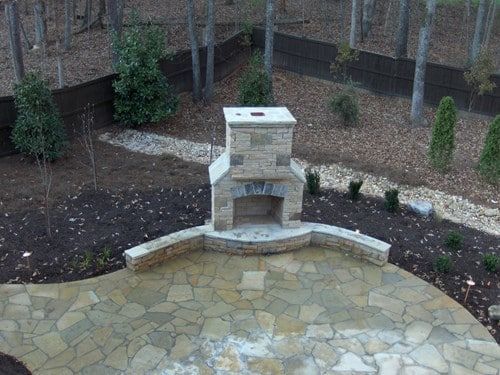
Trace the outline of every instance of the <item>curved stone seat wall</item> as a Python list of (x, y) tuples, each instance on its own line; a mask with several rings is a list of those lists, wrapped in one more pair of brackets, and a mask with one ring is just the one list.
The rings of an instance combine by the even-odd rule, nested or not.
[(189, 251), (208, 250), (243, 255), (266, 254), (273, 254), (287, 252), (311, 245), (327, 247), (343, 251), (378, 265), (384, 265), (388, 260), (390, 245), (384, 242), (360, 233), (329, 225), (312, 223), (302, 223), (302, 227), (290, 229), (282, 229), (277, 226), (255, 226), (224, 231), (214, 231), (211, 225), (200, 226), (173, 233), (149, 242), (137, 246), (125, 251), (127, 267), (132, 270), (138, 271), (150, 268), (160, 264), (170, 258)]

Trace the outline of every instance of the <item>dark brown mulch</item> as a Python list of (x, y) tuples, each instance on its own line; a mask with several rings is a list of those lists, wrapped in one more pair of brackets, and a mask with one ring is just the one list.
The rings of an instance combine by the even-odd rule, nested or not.
[(0, 375), (32, 375), (31, 371), (28, 370), (24, 364), (15, 358), (6, 354), (0, 352)]
[[(189, 184), (185, 189), (171, 189), (167, 178), (162, 188), (118, 190), (101, 189), (97, 192), (87, 188), (57, 203), (52, 209), (53, 238), (49, 239), (45, 236), (44, 218), (40, 210), (18, 211), (0, 218), (0, 266), (2, 270), (0, 282), (36, 282), (40, 283), (70, 281), (94, 276), (123, 268), (125, 264), (122, 253), (125, 249), (169, 233), (190, 227), (203, 224), (210, 212), (210, 187), (205, 184)], [(383, 201), (373, 198), (363, 198), (354, 204), (342, 194), (334, 191), (326, 191), (321, 196), (305, 195), (303, 220), (333, 224), (362, 232), (392, 244), (390, 261), (433, 284), (462, 304), (465, 282), (470, 277), (477, 283), (471, 293), (466, 306), (477, 319), (487, 326), (491, 333), (500, 341), (500, 329), (492, 326), (487, 317), (487, 308), (500, 298), (498, 274), (487, 273), (482, 266), (482, 254), (492, 252), (500, 256), (500, 243), (497, 237), (446, 221), (440, 222), (415, 216), (403, 210), (394, 214), (387, 213), (383, 208)], [(449, 251), (443, 244), (445, 237), (450, 230), (457, 230), (464, 236), (463, 248), (456, 252)], [(451, 273), (438, 275), (433, 269), (433, 263), (438, 255), (447, 254), (453, 259), (454, 264)], [(99, 267), (98, 260), (106, 247), (111, 250), (111, 258)], [(29, 266), (21, 256), (26, 249), (33, 250)], [(85, 265), (86, 254), (91, 254), (91, 260)]]

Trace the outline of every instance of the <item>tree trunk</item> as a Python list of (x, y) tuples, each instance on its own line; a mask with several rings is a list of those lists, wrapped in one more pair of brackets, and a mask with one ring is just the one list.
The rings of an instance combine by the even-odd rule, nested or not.
[(190, 42), (191, 53), (192, 59), (193, 81), (193, 100), (196, 102), (202, 99), (202, 95), (201, 74), (199, 53), (197, 37), (195, 22), (195, 17), (194, 0), (187, 0), (187, 16), (188, 30)]
[(465, 3), (463, 22), (465, 25), (465, 34), (464, 39), (466, 43), (466, 47), (470, 45), (469, 34), (470, 12), (471, 14), (471, 0), (466, 0)]
[(116, 49), (116, 40), (120, 40), (121, 38), (123, 22), (123, 5), (117, 0), (107, 0), (106, 4), (112, 36), (112, 63), (114, 67), (118, 61), (118, 55)]
[(5, 4), (5, 8), (6, 20), (8, 26), (8, 30), (9, 42), (11, 53), (14, 69), (16, 81), (20, 82), (24, 76), (24, 67), (22, 49), (20, 34), (19, 19), (19, 14), (17, 5), (17, 1), (12, 1)]
[(73, 0), (65, 0), (64, 3), (64, 15), (65, 19), (64, 28), (64, 48), (65, 50), (69, 50), (71, 46), (72, 31), (73, 25)]
[(409, 31), (410, 11), (410, 0), (400, 0), (399, 5), (399, 12), (398, 29), (396, 39), (396, 48), (395, 57), (397, 58), (406, 57), (407, 55), (408, 33)]
[(340, 0), (339, 3), (340, 10), (339, 15), (340, 21), (339, 19), (340, 31), (340, 41), (342, 44), (345, 40), (345, 12), (345, 7), (344, 0)]
[(420, 126), (424, 125), (423, 110), (424, 88), (425, 84), (425, 75), (432, 29), (436, 8), (436, 0), (427, 0), (426, 10), (426, 14), (424, 22), (420, 29), (417, 55), (416, 59), (414, 79), (412, 99), (411, 118), (411, 122), (413, 126)]
[(383, 32), (384, 36), (386, 36), (387, 32), (388, 24), (389, 26), (389, 21), (391, 20), (393, 0), (389, 0), (388, 6), (385, 18)]
[(362, 23), (363, 33), (363, 37), (366, 39), (370, 35), (375, 11), (376, 0), (364, 0), (363, 5), (363, 19)]
[(491, 37), (493, 27), (496, 13), (497, 11), (497, 2), (496, 0), (492, 0), (490, 6), (486, 28), (486, 33), (484, 37), (483, 46), (483, 48), (487, 48), (489, 44)]
[(215, 24), (214, 5), (214, 0), (207, 0), (207, 57), (206, 70), (205, 93), (204, 97), (206, 103), (210, 103), (213, 95), (214, 73), (214, 47), (215, 41), (214, 28)]
[(486, 20), (486, 0), (480, 0), (477, 11), (475, 28), (473, 40), (470, 48), (469, 59), (469, 63), (472, 64), (476, 59), (479, 54), (483, 38)]
[(265, 71), (271, 84), (272, 81), (272, 71), (274, 40), (274, 0), (267, 0), (266, 9), (266, 15), (265, 38), (265, 46), (264, 61)]
[(351, 17), (351, 26), (350, 33), (349, 44), (351, 48), (355, 48), (356, 47), (357, 37), (357, 17), (358, 0), (352, 0)]
[(46, 42), (47, 31), (45, 15), (46, 11), (44, 2), (40, 0), (36, 0), (34, 5), (35, 25), (35, 45), (39, 47)]

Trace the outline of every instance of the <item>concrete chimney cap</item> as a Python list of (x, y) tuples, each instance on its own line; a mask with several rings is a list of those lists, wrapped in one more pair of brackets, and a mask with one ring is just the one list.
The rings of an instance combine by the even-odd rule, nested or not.
[(225, 107), (223, 110), (227, 124), (231, 127), (236, 126), (268, 126), (272, 125), (283, 126), (294, 126), (297, 121), (292, 115), (286, 107)]

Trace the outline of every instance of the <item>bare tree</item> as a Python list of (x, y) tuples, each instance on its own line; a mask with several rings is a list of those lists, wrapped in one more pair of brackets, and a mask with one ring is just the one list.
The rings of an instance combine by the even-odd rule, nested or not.
[(202, 99), (202, 94), (201, 73), (200, 64), (199, 51), (195, 21), (195, 17), (194, 0), (187, 0), (187, 15), (188, 31), (189, 35), (191, 52), (192, 60), (193, 82), (193, 100), (196, 102)]
[(433, 23), (436, 10), (436, 0), (427, 0), (425, 20), (420, 29), (418, 48), (415, 66), (415, 70), (413, 88), (411, 114), (411, 121), (413, 126), (421, 126), (424, 124), (423, 111), (424, 91), (426, 66), (428, 58), (429, 47)]
[(98, 188), (97, 180), (98, 182), (97, 171), (96, 154), (93, 140), (94, 128), (94, 108), (92, 104), (87, 104), (83, 112), (80, 116), (81, 128), (81, 132), (79, 140), (87, 155), (89, 160), (89, 164), (84, 163), (84, 165), (88, 166), (92, 173), (93, 183), (95, 192)]
[(65, 50), (69, 50), (71, 46), (72, 33), (73, 23), (73, 0), (64, 0), (64, 16), (65, 20), (64, 27), (64, 48)]
[(476, 59), (479, 54), (484, 34), (487, 14), (486, 11), (486, 0), (480, 0), (479, 3), (476, 17), (476, 21), (474, 34), (472, 42), (469, 53), (469, 63), (472, 64)]
[(17, 1), (10, 1), (5, 4), (5, 8), (6, 20), (8, 26), (9, 42), (11, 53), (14, 69), (16, 81), (20, 82), (24, 76), (24, 66), (22, 48), (20, 34), (19, 11), (18, 13)]
[(48, 145), (45, 138), (42, 127), (39, 127), (39, 135), (38, 133), (40, 148), (40, 153), (35, 154), (36, 160), (39, 172), (40, 177), (40, 181), (42, 189), (42, 196), (44, 209), (44, 213), (46, 221), (46, 231), (48, 237), (52, 237), (51, 226), (50, 201), (50, 197), (52, 185), (52, 170), (49, 159), (47, 153)]
[(351, 17), (351, 25), (350, 32), (349, 45), (353, 50), (356, 46), (357, 38), (357, 16), (358, 4), (358, 0), (352, 0)]
[(273, 71), (272, 66), (273, 60), (274, 38), (274, 14), (275, 10), (274, 4), (274, 0), (267, 0), (266, 7), (266, 15), (265, 38), (264, 65), (265, 71), (269, 81), (271, 98), (273, 98), (272, 81), (272, 73)]
[(491, 37), (493, 27), (496, 13), (497, 11), (497, 1), (495, 0), (491, 0), (490, 7), (488, 13), (488, 15), (486, 27), (486, 33), (484, 37), (483, 44), (482, 43), (483, 48), (487, 48), (489, 44)]
[(389, 0), (384, 23), (383, 34), (385, 35), (387, 34), (387, 30), (389, 23), (392, 19), (392, 12), (393, 0)]
[(399, 7), (398, 28), (396, 38), (396, 48), (395, 57), (397, 58), (406, 57), (407, 53), (408, 35), (409, 30), (410, 12), (410, 0), (399, 0)]
[(464, 14), (462, 23), (465, 25), (464, 32), (464, 39), (468, 47), (470, 42), (469, 37), (469, 28), (471, 9), (471, 0), (466, 0), (465, 3)]
[(363, 3), (363, 8), (362, 29), (362, 33), (364, 38), (368, 38), (371, 32), (372, 25), (375, 12), (376, 0), (364, 0)]
[(207, 0), (207, 53), (206, 72), (205, 91), (204, 98), (206, 103), (210, 103), (212, 99), (213, 94), (214, 76), (214, 58), (215, 34), (214, 36), (215, 19), (214, 0)]
[(112, 35), (112, 62), (114, 67), (118, 61), (118, 56), (115, 44), (116, 40), (121, 38), (123, 23), (123, 3), (119, 0), (106, 0), (106, 6), (109, 19), (110, 28)]
[(40, 0), (36, 0), (34, 5), (35, 27), (35, 45), (38, 47), (42, 47), (46, 42), (47, 33), (46, 18), (46, 10), (45, 3)]

